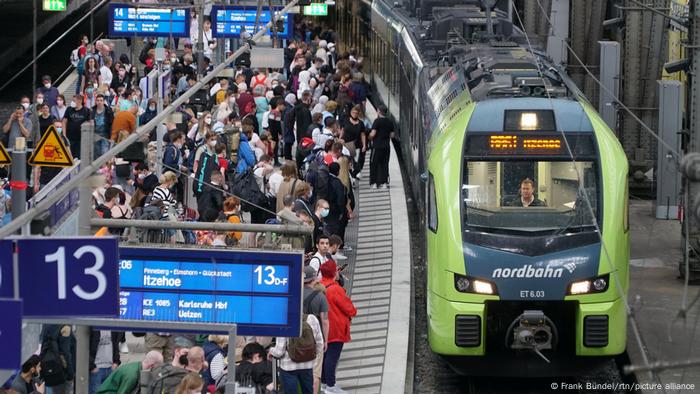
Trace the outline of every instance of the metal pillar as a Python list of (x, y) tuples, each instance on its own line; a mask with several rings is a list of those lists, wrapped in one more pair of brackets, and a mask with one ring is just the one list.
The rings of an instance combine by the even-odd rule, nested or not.
[(203, 40), (204, 36), (203, 32), (204, 14), (204, 0), (196, 0), (199, 2), (196, 3), (198, 15), (198, 40), (196, 48), (197, 52), (197, 60), (198, 80), (200, 80), (204, 74), (204, 64), (203, 57), (204, 45)]
[(568, 50), (565, 43), (569, 38), (569, 24), (570, 0), (552, 0), (550, 17), (551, 25), (544, 20), (543, 22), (545, 26), (549, 26), (547, 41), (547, 53), (556, 64), (566, 64), (568, 61)]
[(32, 59), (34, 60), (33, 67), (31, 86), (30, 92), (32, 92), (36, 89), (37, 73), (37, 61), (36, 63), (37, 55), (37, 12), (38, 14), (37, 6), (37, 2), (41, 0), (32, 0), (33, 14), (33, 23), (32, 38), (33, 42), (32, 53)]
[[(620, 100), (630, 107), (639, 107), (641, 95), (639, 83), (641, 76), (641, 64), (642, 60), (641, 56), (642, 18), (642, 12), (637, 10), (626, 10), (625, 15), (624, 67), (623, 74), (626, 82), (623, 86), (623, 94)], [(640, 128), (637, 122), (630, 116), (627, 115), (623, 117), (622, 128), (622, 144), (626, 154), (631, 161), (635, 161), (643, 160), (643, 151), (639, 149), (639, 138)]]
[[(655, 206), (655, 214), (657, 219), (674, 220), (678, 218), (678, 209), (680, 202), (681, 177), (673, 155), (659, 141), (657, 152), (657, 167), (656, 172), (657, 194)], [(680, 81), (670, 80), (658, 80), (659, 91), (658, 95), (659, 113), (658, 131), (661, 139), (676, 150), (680, 152), (680, 132), (682, 128), (682, 90)]]
[(12, 181), (10, 184), (12, 196), (12, 217), (13, 219), (18, 217), (26, 211), (27, 192), (26, 191), (27, 185), (26, 160), (27, 162), (26, 151), (26, 141), (24, 137), (18, 137), (15, 141), (15, 146), (12, 155), (12, 161), (14, 164), (11, 168), (11, 175)]
[(618, 134), (617, 125), (617, 104), (615, 101), (619, 95), (620, 75), (620, 44), (615, 41), (599, 41), (600, 47), (600, 80), (605, 88), (599, 90), (599, 97), (598, 110), (602, 118), (611, 130)]
[[(235, 369), (235, 362), (229, 362), (228, 366), (227, 379), (225, 386), (225, 394), (236, 394)], [(235, 349), (236, 340), (237, 334), (237, 326), (235, 323), (229, 332), (229, 349)]]
[[(157, 68), (158, 72), (157, 75), (156, 91), (157, 109), (157, 113), (160, 114), (163, 110), (163, 91), (162, 80), (161, 76), (163, 71), (162, 65), (163, 63), (163, 59), (157, 59)], [(160, 178), (162, 171), (163, 145), (163, 137), (161, 134), (161, 123), (156, 128), (156, 169), (156, 175)]]
[[(76, 342), (76, 360), (75, 383), (75, 394), (87, 394), (89, 386), (89, 344), (90, 326), (78, 325), (75, 332)], [(91, 181), (81, 182), (79, 189), (78, 235), (83, 236), (87, 236), (91, 235), (90, 220), (93, 212), (92, 201), (92, 194)], [(83, 124), (81, 128), (81, 165), (89, 166), (92, 162), (93, 158), (94, 144), (94, 123), (91, 121)]]

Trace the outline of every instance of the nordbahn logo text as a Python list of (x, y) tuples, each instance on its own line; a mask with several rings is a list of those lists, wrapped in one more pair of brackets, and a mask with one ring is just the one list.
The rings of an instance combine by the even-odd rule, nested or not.
[(498, 268), (493, 270), (492, 277), (495, 278), (558, 278), (562, 277), (565, 268), (572, 274), (576, 267), (576, 264), (568, 264), (564, 266), (564, 268), (553, 268), (549, 266), (543, 268), (541, 267), (537, 268), (532, 265), (526, 264), (519, 268)]

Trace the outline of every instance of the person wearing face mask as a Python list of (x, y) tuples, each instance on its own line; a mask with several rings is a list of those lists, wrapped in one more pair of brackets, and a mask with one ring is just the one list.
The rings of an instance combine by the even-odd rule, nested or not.
[(189, 131), (187, 135), (188, 138), (193, 141), (195, 146), (200, 146), (204, 140), (207, 134), (212, 133), (212, 115), (208, 112), (203, 112), (199, 118), (192, 126)]
[(115, 115), (114, 120), (112, 124), (111, 135), (111, 139), (116, 142), (117, 137), (118, 133), (122, 130), (126, 130), (129, 134), (133, 133), (136, 129), (137, 123), (136, 115), (138, 112), (139, 107), (132, 103), (129, 103), (130, 105), (127, 110), (120, 111)]
[(195, 182), (193, 184), (193, 191), (196, 197), (198, 197), (203, 193), (205, 185), (209, 183), (212, 173), (219, 173), (218, 158), (215, 151), (218, 139), (216, 134), (212, 133), (207, 133), (205, 139), (205, 143), (198, 148), (195, 154), (193, 170), (193, 174), (195, 178)]
[(36, 394), (43, 393), (45, 389), (45, 384), (38, 379), (41, 371), (41, 364), (39, 356), (33, 354), (29, 359), (22, 364), (20, 373), (15, 378), (12, 382), (10, 389), (20, 394)]
[(76, 95), (71, 99), (70, 108), (67, 109), (63, 121), (63, 129), (67, 138), (71, 144), (71, 151), (74, 157), (80, 156), (81, 125), (91, 117), (89, 109), (83, 106), (83, 95)]
[(185, 169), (182, 165), (183, 161), (181, 149), (184, 147), (185, 137), (183, 133), (179, 131), (175, 131), (170, 134), (169, 140), (164, 149), (163, 158), (163, 162), (165, 170), (174, 171), (179, 170), (184, 171)]
[[(152, 98), (148, 100), (148, 105), (145, 112), (139, 117), (139, 124), (144, 125), (151, 121), (151, 120), (157, 116), (157, 104), (155, 99)], [(150, 132), (149, 141), (156, 141), (157, 137), (156, 128), (153, 128)]]
[[(36, 193), (43, 187), (50, 182), (61, 172), (62, 168), (57, 167), (53, 167), (33, 166), (33, 182), (34, 192)], [(64, 134), (64, 127), (62, 121), (54, 120), (53, 125), (66, 147), (70, 147), (71, 145), (69, 141)]]
[(56, 104), (51, 107), (51, 115), (55, 117), (56, 119), (60, 120), (64, 118), (67, 107), (68, 108), (66, 104), (65, 97), (61, 94), (59, 94), (56, 99)]
[(33, 137), (33, 141), (39, 141), (41, 137), (51, 125), (55, 122), (56, 118), (50, 113), (49, 105), (46, 103), (39, 105), (38, 127), (37, 133)]
[(48, 75), (44, 75), (42, 78), (42, 86), (37, 89), (37, 93), (41, 93), (44, 97), (44, 101), (51, 106), (57, 105), (56, 104), (59, 93), (58, 89), (52, 85), (51, 77)]
[(240, 135), (240, 142), (238, 154), (238, 162), (236, 170), (236, 174), (240, 174), (255, 166), (256, 162), (256, 156), (250, 144), (252, 140), (254, 126), (249, 122), (242, 122), (242, 132)]
[(116, 68), (117, 70), (117, 75), (113, 77), (110, 86), (110, 90), (112, 95), (116, 95), (119, 87), (127, 88), (130, 84), (131, 80), (127, 72), (126, 66), (122, 64), (118, 64)]
[(95, 105), (92, 110), (92, 119), (94, 120), (95, 128), (95, 134), (100, 137), (95, 139), (95, 158), (99, 157), (109, 149), (109, 140), (114, 119), (114, 114), (110, 107), (106, 103), (106, 98), (100, 94), (95, 97)]

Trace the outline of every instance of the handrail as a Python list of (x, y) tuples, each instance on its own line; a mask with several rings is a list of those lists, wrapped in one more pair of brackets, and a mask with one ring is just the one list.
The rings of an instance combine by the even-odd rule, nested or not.
[(30, 62), (23, 68), (18, 72), (13, 75), (5, 84), (0, 87), (0, 91), (4, 90), (7, 86), (20, 76), (26, 70), (35, 63), (36, 63), (38, 59), (48, 52), (54, 46), (66, 36), (81, 23), (91, 15), (99, 8), (100, 8), (105, 4), (109, 2), (109, 0), (103, 0), (99, 3), (86, 14), (70, 27), (61, 35), (57, 38), (50, 44)]
[[(82, 169), (77, 175), (67, 182), (58, 190), (4, 226), (0, 230), (0, 239), (11, 235), (45, 210), (64, 195), (90, 176), (109, 160), (129, 147), (133, 143), (142, 138), (170, 115), (176, 109), (213, 79), (230, 64), (242, 54), (250, 51), (251, 47), (248, 43), (244, 44), (223, 62), (215, 68), (173, 102), (163, 111), (146, 124), (139, 127), (123, 141), (114, 146), (104, 154)], [(272, 20), (251, 38), (256, 43), (272, 26)], [(289, 10), (297, 4), (298, 0), (291, 0), (277, 15), (285, 15)]]
[(242, 223), (216, 222), (193, 222), (161, 220), (107, 219), (94, 218), (90, 222), (92, 227), (126, 228), (133, 227), (137, 227), (141, 229), (161, 229), (184, 230), (203, 230), (227, 232), (233, 231), (244, 232), (265, 232), (269, 231), (282, 234), (301, 235), (313, 235), (313, 227), (303, 224), (264, 224)]

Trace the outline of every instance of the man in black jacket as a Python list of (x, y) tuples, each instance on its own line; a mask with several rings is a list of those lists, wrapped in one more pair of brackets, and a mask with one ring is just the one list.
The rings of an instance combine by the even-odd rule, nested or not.
[(338, 163), (334, 162), (329, 165), (328, 200), (330, 211), (326, 220), (326, 228), (329, 234), (344, 236), (340, 232), (341, 222), (343, 215), (345, 215), (347, 211), (347, 194), (344, 186), (338, 177), (340, 167)]
[(217, 212), (223, 212), (223, 193), (221, 189), (223, 188), (223, 177), (218, 169), (211, 172), (210, 180), (211, 184), (204, 184), (202, 194), (197, 198), (198, 210), (201, 216), (206, 210), (214, 210)]
[(89, 394), (94, 394), (104, 381), (121, 363), (119, 349), (119, 345), (120, 333), (102, 330), (91, 330), (89, 346), (89, 366), (90, 370), (89, 387)]

